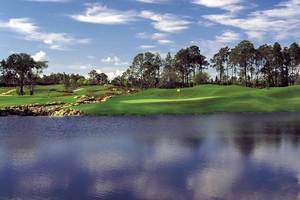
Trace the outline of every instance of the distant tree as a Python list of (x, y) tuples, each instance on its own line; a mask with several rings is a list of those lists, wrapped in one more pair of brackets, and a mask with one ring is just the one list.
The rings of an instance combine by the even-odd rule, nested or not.
[(267, 87), (273, 86), (274, 84), (272, 76), (272, 71), (273, 53), (273, 47), (269, 45), (266, 44), (261, 46), (258, 49), (259, 57), (258, 57), (261, 67), (261, 71), (263, 75), (265, 82), (266, 80)]
[(123, 78), (127, 80), (127, 84), (128, 84), (134, 87), (144, 88), (148, 88), (157, 87), (158, 83), (159, 83), (160, 69), (162, 62), (161, 58), (159, 54), (155, 54), (150, 52), (145, 52), (147, 53), (140, 53), (135, 56), (131, 65), (125, 73), (124, 71)]
[(31, 89), (30, 90), (30, 94), (33, 94), (33, 85), (36, 78), (43, 70), (43, 69), (47, 68), (47, 62), (41, 62), (35, 61), (30, 55), (23, 53), (19, 53), (21, 54), (14, 54), (10, 55), (7, 59), (1, 62), (1, 66), (2, 74), (12, 80), (16, 80), (17, 85), (20, 87), (19, 94), (20, 95), (24, 95), (24, 85), (29, 84)]
[(114, 78), (111, 82), (112, 85), (121, 87), (124, 86), (125, 86), (124, 81), (122, 77), (123, 76), (118, 76)]
[(245, 86), (248, 86), (249, 78), (249, 69), (253, 64), (255, 56), (255, 50), (254, 45), (249, 41), (245, 40), (241, 42), (238, 45), (232, 49), (230, 55), (230, 62), (234, 65), (235, 65), (239, 66), (240, 70), (244, 83)]
[(178, 76), (176, 70), (174, 60), (169, 52), (163, 62), (163, 66), (164, 66), (160, 80), (160, 87), (165, 88), (175, 88), (177, 84), (178, 80)]
[(140, 71), (142, 72), (142, 77), (143, 77), (141, 81), (144, 88), (152, 88), (156, 86), (157, 82), (158, 75), (160, 66), (160, 64), (156, 63), (156, 55), (150, 52), (146, 52), (143, 57), (143, 59)]
[(90, 84), (97, 85), (95, 84), (102, 85), (106, 84), (110, 81), (108, 81), (108, 76), (104, 73), (99, 73), (95, 70), (93, 70), (88, 73)]
[[(224, 80), (224, 76), (225, 77), (229, 78), (229, 62), (228, 64), (229, 59), (230, 49), (227, 47), (223, 47), (225, 48), (221, 48), (218, 53), (215, 54), (211, 60), (212, 66), (212, 67), (216, 69), (216, 70), (219, 74), (219, 80), (221, 84)], [(225, 71), (227, 72), (226, 76), (225, 75)]]
[(283, 58), (283, 62), (282, 79), (282, 86), (284, 87), (289, 86), (290, 79), (289, 75), (289, 71), (291, 64), (291, 58), (289, 50), (286, 46), (283, 50), (282, 54)]
[(97, 83), (97, 78), (98, 74), (96, 70), (93, 70), (88, 73), (90, 83), (94, 85), (98, 84)]
[(194, 45), (188, 48), (189, 52), (189, 57), (190, 55), (189, 61), (190, 59), (190, 64), (194, 66), (192, 67), (193, 71), (193, 75), (195, 76), (195, 70), (198, 70), (199, 72), (203, 72), (203, 71), (209, 64), (204, 55), (202, 55), (200, 50), (199, 47)]
[(64, 73), (63, 76), (63, 81), (62, 82), (66, 91), (70, 91), (71, 89), (71, 80), (70, 76)]
[(101, 74), (97, 74), (96, 77), (97, 84), (102, 85), (106, 84), (110, 81), (108, 81), (108, 76), (104, 73), (99, 73)]
[(63, 79), (64, 75), (63, 73), (52, 73), (49, 75), (43, 75), (42, 77), (38, 77), (37, 83), (42, 85), (46, 85), (61, 84), (63, 83)]
[(189, 54), (188, 49), (180, 49), (175, 56), (175, 64), (177, 72), (180, 74), (181, 84), (183, 86), (185, 86), (189, 81), (189, 76), (191, 71), (193, 71), (190, 68)]
[(210, 77), (208, 73), (206, 72), (198, 72), (194, 78), (194, 81), (196, 85), (206, 84), (209, 83), (210, 79)]
[(282, 80), (280, 80), (280, 76), (281, 77), (281, 79), (284, 74), (283, 58), (281, 45), (277, 42), (273, 45), (273, 63), (272, 61), (273, 69), (273, 77), (275, 85), (276, 86), (280, 86)]
[(124, 73), (124, 77), (127, 79), (127, 83), (132, 86), (135, 87), (143, 88), (143, 81), (144, 67), (143, 69), (144, 61), (144, 55), (143, 53), (139, 53), (134, 57), (133, 61), (128, 70)]
[(300, 48), (298, 44), (296, 43), (292, 43), (289, 48), (289, 53), (291, 60), (290, 73), (291, 71), (290, 77), (291, 75), (291, 80), (292, 84), (295, 82), (295, 78), (297, 73), (299, 73), (300, 56)]
[(176, 69), (180, 75), (182, 86), (189, 85), (190, 83), (191, 77), (191, 73), (194, 77), (197, 69), (201, 72), (208, 63), (206, 60), (205, 56), (201, 55), (199, 47), (195, 46), (192, 46), (185, 49), (183, 49), (179, 50), (175, 56), (175, 63)]
[(87, 85), (88, 83), (88, 82), (83, 76), (81, 79), (80, 77), (77, 81), (77, 85), (80, 86)]

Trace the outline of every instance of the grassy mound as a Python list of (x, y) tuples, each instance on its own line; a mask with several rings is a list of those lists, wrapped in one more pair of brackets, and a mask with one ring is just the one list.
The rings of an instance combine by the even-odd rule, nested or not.
[[(88, 115), (144, 115), (167, 114), (200, 114), (220, 112), (300, 112), (300, 86), (295, 86), (284, 88), (258, 89), (248, 88), (237, 86), (228, 86), (204, 85), (191, 88), (181, 89), (180, 92), (176, 89), (151, 89), (132, 94), (116, 96), (103, 103), (85, 104), (75, 107)], [(71, 92), (65, 92), (63, 85), (54, 85), (50, 86), (37, 86), (35, 90), (35, 96), (26, 95), (21, 97), (16, 94), (15, 88), (0, 88), (0, 107), (34, 104), (47, 104), (53, 102), (73, 103), (76, 101), (75, 96), (87, 95), (96, 97), (111, 92), (111, 86), (86, 86), (78, 88)]]
[(101, 104), (95, 104), (81, 105), (75, 108), (79, 109), (88, 115), (142, 115), (165, 114), (197, 114), (221, 112), (295, 112), (300, 111), (300, 86), (294, 86), (286, 88), (256, 89), (237, 86), (226, 86), (205, 85), (192, 88), (181, 89), (179, 93), (176, 89), (169, 90), (165, 89), (151, 89), (141, 92), (124, 96), (117, 96)]

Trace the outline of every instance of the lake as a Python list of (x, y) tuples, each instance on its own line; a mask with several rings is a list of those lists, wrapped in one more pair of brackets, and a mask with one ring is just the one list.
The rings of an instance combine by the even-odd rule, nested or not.
[(151, 200), (160, 199), (171, 199), (220, 200), (227, 199), (231, 200), (300, 199), (300, 114), (291, 114), (277, 113), (275, 114), (221, 114), (202, 116), (168, 116), (146, 117), (90, 117), (68, 118), (26, 117), (12, 117), (0, 118), (0, 200), (51, 200), (68, 199), (72, 200), (117, 199), (147, 199)]

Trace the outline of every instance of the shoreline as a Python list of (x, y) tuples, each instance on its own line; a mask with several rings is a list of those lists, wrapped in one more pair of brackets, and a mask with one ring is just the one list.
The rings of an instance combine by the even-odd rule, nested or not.
[(98, 115), (85, 114), (79, 110), (74, 109), (64, 110), (63, 112), (61, 111), (60, 110), (60, 114), (52, 114), (51, 115), (52, 111), (48, 112), (44, 110), (40, 113), (35, 112), (31, 112), (25, 109), (25, 112), (16, 110), (12, 110), (7, 112), (7, 110), (0, 109), (0, 118), (11, 117), (43, 117), (58, 118), (89, 117), (93, 118), (110, 117), (146, 117), (144, 118), (151, 117), (189, 117), (206, 116), (221, 115), (219, 116), (226, 115), (261, 115), (280, 114), (278, 115), (285, 114), (300, 114), (300, 111), (282, 111), (260, 112), (254, 112), (249, 111), (239, 112), (216, 112), (196, 113), (184, 113), (170, 114), (166, 113), (156, 114), (96, 114)]
[(59, 117), (74, 117), (83, 116), (84, 114), (83, 112), (77, 109), (74, 109), (73, 107), (85, 104), (101, 103), (106, 101), (112, 97), (112, 95), (105, 95), (101, 97), (96, 98), (83, 95), (84, 96), (80, 96), (74, 97), (77, 101), (74, 103), (52, 102), (53, 103), (43, 104), (34, 104), (15, 106), (10, 106), (2, 108), (0, 108), (0, 117), (13, 116), (38, 116)]

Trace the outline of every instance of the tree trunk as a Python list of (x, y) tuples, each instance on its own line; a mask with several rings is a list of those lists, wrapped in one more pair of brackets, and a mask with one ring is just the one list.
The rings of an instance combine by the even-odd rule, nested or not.
[(285, 86), (289, 86), (289, 72), (288, 67), (285, 67), (285, 79), (284, 77), (285, 81), (284, 79), (285, 83)]
[(34, 85), (32, 83), (30, 86), (30, 95), (32, 96), (34, 93)]
[(247, 77), (247, 65), (248, 64), (244, 63), (244, 72), (245, 84), (246, 88), (248, 86)]
[(228, 86), (229, 84), (229, 74), (228, 63), (226, 66), (226, 82)]
[(222, 82), (222, 70), (220, 70), (219, 79), (219, 83), (221, 86)]
[(23, 96), (24, 94), (24, 77), (21, 76), (20, 81), (20, 90), (19, 95)]
[(181, 85), (182, 83), (181, 87), (184, 87), (185, 81), (185, 75), (183, 71), (182, 74), (182, 80)]

